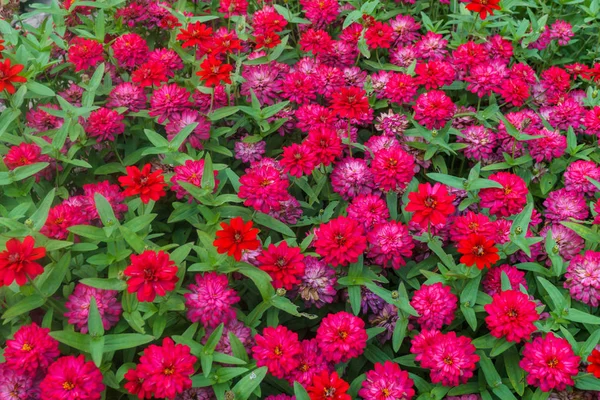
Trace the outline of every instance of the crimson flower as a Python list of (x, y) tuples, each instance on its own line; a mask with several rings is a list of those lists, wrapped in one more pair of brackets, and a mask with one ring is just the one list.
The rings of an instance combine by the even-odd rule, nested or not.
[(493, 11), (501, 9), (499, 5), (500, 0), (470, 0), (470, 3), (465, 7), (469, 10), (479, 13), (481, 19), (484, 20), (487, 16), (487, 14), (493, 15)]
[(11, 66), (11, 61), (5, 58), (4, 63), (0, 63), (0, 92), (6, 89), (9, 94), (14, 94), (16, 90), (13, 84), (17, 82), (23, 83), (27, 82), (27, 78), (17, 75), (22, 71), (25, 66), (18, 64)]
[(130, 196), (139, 195), (143, 203), (146, 204), (151, 200), (156, 201), (167, 194), (164, 189), (167, 185), (164, 181), (164, 177), (161, 170), (150, 172), (151, 168), (151, 164), (146, 164), (141, 171), (137, 166), (130, 166), (126, 167), (127, 175), (118, 178), (120, 184), (125, 189), (123, 193), (126, 196)]
[(311, 400), (351, 400), (351, 396), (346, 393), (349, 388), (349, 384), (338, 376), (337, 372), (330, 373), (329, 371), (325, 370), (319, 374), (314, 376), (312, 383), (307, 389), (307, 391)]
[(9, 240), (6, 244), (6, 250), (0, 253), (0, 287), (10, 285), (14, 280), (20, 286), (25, 285), (27, 278), (32, 279), (44, 272), (43, 266), (34, 261), (43, 258), (46, 254), (46, 249), (42, 247), (34, 248), (34, 238), (30, 236), (26, 236), (22, 242), (15, 238)]
[(146, 250), (141, 255), (131, 255), (131, 263), (124, 271), (124, 275), (128, 277), (127, 284), (129, 293), (137, 293), (137, 297), (140, 302), (151, 302), (155, 299), (157, 294), (163, 297), (167, 291), (171, 291), (175, 289), (175, 284), (178, 280), (177, 274), (178, 268), (175, 264), (164, 251), (157, 251)]
[(255, 250), (260, 246), (260, 242), (257, 239), (258, 229), (252, 227), (253, 223), (252, 221), (244, 222), (241, 217), (236, 217), (231, 220), (229, 224), (223, 222), (220, 224), (222, 229), (216, 232), (217, 239), (213, 243), (220, 255), (226, 253), (230, 256), (233, 256), (236, 261), (240, 261), (241, 259), (243, 250)]
[(596, 349), (595, 348), (589, 356), (588, 356), (587, 360), (589, 364), (587, 368), (587, 372), (592, 373), (595, 377), (600, 379), (600, 351)]
[(206, 86), (213, 87), (219, 85), (221, 81), (229, 84), (233, 83), (231, 81), (230, 74), (234, 67), (228, 64), (224, 64), (213, 56), (209, 56), (204, 60), (200, 66), (201, 70), (196, 73), (201, 79), (201, 80), (205, 81)]
[(332, 98), (332, 108), (340, 117), (352, 119), (357, 118), (369, 111), (370, 107), (366, 93), (363, 89), (354, 86), (352, 87), (343, 88), (333, 93)]
[(445, 223), (448, 216), (454, 212), (455, 208), (452, 202), (456, 196), (449, 195), (446, 186), (437, 182), (433, 187), (428, 183), (423, 184), (419, 184), (416, 192), (412, 192), (408, 194), (409, 201), (406, 207), (406, 211), (413, 212), (412, 220), (426, 229), (430, 223), (434, 225)]
[(297, 247), (289, 247), (287, 243), (284, 241), (276, 246), (272, 244), (257, 257), (257, 261), (260, 263), (259, 268), (269, 274), (273, 280), (273, 286), (276, 288), (283, 288), (290, 290), (297, 284), (301, 282), (300, 278), (304, 275), (305, 266), (303, 261), (304, 257), (301, 253), (301, 249)]
[(199, 22), (188, 25), (187, 29), (184, 28), (180, 29), (180, 32), (177, 36), (177, 40), (183, 40), (182, 48), (190, 47), (194, 46), (203, 45), (207, 42), (212, 40), (212, 36), (213, 30), (206, 25)]
[(494, 241), (477, 234), (471, 234), (465, 239), (461, 240), (458, 244), (458, 252), (464, 255), (460, 258), (460, 262), (470, 267), (476, 265), (478, 269), (482, 269), (486, 267), (490, 267), (500, 259), (497, 253), (498, 249), (494, 245)]
[(162, 82), (168, 82), (167, 70), (165, 65), (159, 62), (155, 61), (150, 61), (145, 63), (132, 73), (131, 81), (141, 87), (156, 86), (160, 86)]
[[(6, 42), (2, 39), (0, 39), (0, 52), (4, 50), (5, 48), (4, 43)], [(2, 54), (0, 54), (0, 59), (2, 58)]]
[(255, 39), (256, 45), (256, 49), (265, 48), (273, 48), (281, 43), (280, 37), (273, 31), (269, 31), (262, 34), (256, 35)]

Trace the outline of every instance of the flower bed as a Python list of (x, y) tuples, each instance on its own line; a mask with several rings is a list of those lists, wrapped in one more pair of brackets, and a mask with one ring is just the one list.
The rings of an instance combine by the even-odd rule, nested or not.
[[(600, 118), (597, 0), (544, 2), (496, 0), (409, 2), (306, 0), (279, 3), (232, 0), (204, 3), (141, 0), (67, 1), (35, 6), (34, 12), (0, 21), (0, 155), (0, 346), (0, 399), (266, 399), (270, 400), (387, 399), (600, 399), (600, 314), (599, 152)], [(49, 15), (38, 28), (26, 23), (40, 14)]]

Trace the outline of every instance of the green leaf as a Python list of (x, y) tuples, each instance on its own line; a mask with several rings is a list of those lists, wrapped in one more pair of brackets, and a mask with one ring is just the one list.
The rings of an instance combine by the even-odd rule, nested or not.
[(257, 287), (263, 299), (267, 301), (271, 299), (275, 294), (275, 292), (271, 283), (271, 277), (265, 272), (250, 264), (240, 263), (236, 271), (244, 275), (252, 280)]
[(40, 287), (40, 291), (47, 297), (52, 296), (60, 287), (65, 277), (70, 265), (71, 260), (71, 256), (70, 252), (66, 252), (60, 259), (53, 267), (50, 273), (47, 278)]
[(296, 381), (293, 386), (294, 386), (294, 393), (296, 400), (310, 400), (310, 398), (307, 392), (304, 388), (300, 383)]
[(285, 224), (278, 220), (268, 215), (261, 212), (257, 212), (253, 219), (257, 224), (264, 226), (280, 233), (287, 236), (292, 237), (296, 237), (295, 233)]
[(29, 80), (26, 85), (28, 89), (32, 92), (41, 96), (42, 97), (53, 97), (56, 95), (54, 91), (50, 88), (33, 80)]
[(9, 320), (15, 317), (26, 313), (30, 311), (40, 307), (45, 303), (45, 299), (40, 296), (40, 295), (36, 293), (27, 297), (26, 297), (17, 303), (7, 309), (2, 315), (2, 319)]
[(582, 390), (600, 391), (600, 380), (591, 374), (580, 374), (575, 378), (575, 387)]
[(348, 286), (348, 293), (351, 306), (354, 315), (358, 315), (360, 313), (361, 307), (362, 296), (361, 295), (361, 289), (359, 285)]
[(90, 345), (91, 337), (77, 332), (67, 331), (52, 331), (49, 333), (53, 338), (62, 343), (68, 346), (86, 353), (90, 353)]
[(263, 366), (251, 372), (245, 376), (234, 386), (232, 390), (234, 394), (236, 400), (247, 400), (254, 391), (260, 384), (263, 380), (266, 375), (267, 371), (267, 367)]
[(477, 353), (480, 357), (480, 365), (482, 369), (486, 381), (490, 387), (494, 388), (502, 384), (501, 378), (490, 359), (489, 359), (485, 353), (481, 351), (477, 351)]
[(517, 400), (510, 390), (507, 386), (502, 384), (497, 387), (492, 387), (492, 391), (499, 399), (506, 400)]
[(204, 346), (204, 352), (207, 354), (212, 354), (214, 351), (222, 336), (223, 331), (224, 327), (224, 324), (222, 323), (214, 330), (208, 338), (205, 345)]
[(212, 193), (212, 191), (215, 187), (214, 171), (213, 168), (212, 159), (209, 153), (206, 153), (204, 160), (204, 166), (203, 173), (201, 181), (201, 187), (210, 189)]
[(146, 246), (143, 240), (127, 227), (120, 225), (119, 230), (121, 234), (125, 240), (132, 248), (136, 253), (141, 254), (145, 250)]
[(600, 242), (600, 234), (599, 234), (591, 229), (579, 224), (572, 222), (566, 222), (564, 221), (560, 223), (568, 228), (572, 230), (581, 237), (587, 241), (594, 243)]
[(98, 309), (97, 302), (94, 296), (90, 297), (90, 303), (88, 317), (88, 324), (89, 334), (94, 337), (94, 336), (98, 337), (104, 335), (104, 328), (102, 322), (102, 318), (100, 314)]
[(132, 333), (125, 333), (123, 334), (119, 334), (105, 335), (104, 352), (112, 352), (125, 349), (134, 348), (143, 345), (155, 340), (155, 336)]
[(590, 314), (573, 308), (569, 308), (567, 312), (564, 314), (564, 318), (574, 322), (576, 322), (593, 325), (600, 325), (600, 317), (595, 316)]
[(185, 126), (171, 141), (170, 140), (169, 149), (173, 151), (177, 151), (198, 125), (198, 121)]
[(227, 117), (239, 111), (239, 107), (235, 106), (230, 106), (226, 107), (222, 107), (216, 110), (209, 114), (208, 113), (208, 118), (212, 121), (218, 121)]
[(508, 376), (512, 386), (519, 395), (522, 396), (524, 392), (525, 388), (525, 375), (524, 370), (519, 367), (520, 359), (519, 354), (515, 347), (510, 347), (504, 354), (504, 363), (506, 370)]
[(537, 279), (546, 291), (548, 294), (553, 304), (553, 309), (556, 311), (561, 311), (565, 306), (565, 298), (561, 293), (556, 287), (556, 286), (544, 278), (539, 276), (538, 275)]
[(442, 183), (448, 186), (459, 189), (465, 189), (464, 183), (467, 181), (463, 178), (461, 178), (445, 174), (437, 173), (428, 173), (427, 176), (431, 179)]
[(48, 167), (49, 163), (45, 162), (39, 162), (41, 163), (36, 163), (20, 167), (15, 168), (11, 173), (13, 174), (12, 182), (17, 182), (25, 179), (29, 177), (34, 175), (40, 171)]

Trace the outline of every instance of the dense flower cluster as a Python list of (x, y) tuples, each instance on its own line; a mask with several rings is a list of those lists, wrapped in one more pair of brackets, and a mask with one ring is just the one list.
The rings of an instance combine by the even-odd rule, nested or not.
[(600, 151), (600, 115), (597, 1), (564, 1), (549, 7), (544, 2), (484, 0), (394, 1), (289, 0), (284, 2), (235, 0), (120, 0), (107, 2), (58, 0), (5, 21), (5, 0), (0, 8), (0, 262), (0, 400), (191, 399), (407, 400), (432, 397), (459, 400), (498, 398), (598, 399), (600, 391), (600, 349), (594, 328), (600, 314)]

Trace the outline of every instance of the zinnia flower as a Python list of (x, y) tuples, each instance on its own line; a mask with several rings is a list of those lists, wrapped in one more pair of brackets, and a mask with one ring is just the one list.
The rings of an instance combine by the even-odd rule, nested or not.
[(6, 363), (0, 363), (0, 399), (5, 400), (19, 400), (40, 399), (40, 393), (38, 382), (34, 382), (34, 377), (28, 374), (23, 373), (19, 368), (12, 368)]
[(325, 370), (313, 377), (312, 384), (306, 389), (309, 395), (311, 400), (352, 400), (351, 396), (346, 392), (350, 387), (350, 385), (338, 376), (337, 372), (330, 372)]
[(600, 351), (596, 349), (594, 349), (588, 357), (587, 360), (589, 364), (587, 368), (587, 372), (592, 373), (595, 377), (600, 379)]
[(324, 304), (332, 303), (337, 292), (335, 287), (337, 282), (335, 271), (332, 267), (328, 265), (323, 261), (311, 256), (306, 256), (304, 259), (305, 268), (304, 273), (298, 286), (298, 294), (305, 302), (307, 307), (313, 304), (320, 309)]
[(162, 346), (151, 345), (146, 348), (135, 371), (138, 378), (143, 381), (141, 385), (144, 392), (151, 394), (156, 398), (166, 398), (171, 399), (185, 390), (191, 388), (192, 384), (190, 377), (194, 372), (194, 364), (198, 361), (196, 357), (190, 354), (190, 349), (187, 345), (175, 344), (172, 339), (167, 337), (163, 339)]
[(162, 170), (158, 170), (151, 172), (152, 164), (146, 164), (141, 170), (136, 166), (126, 166), (127, 175), (118, 178), (120, 184), (125, 189), (123, 193), (126, 196), (134, 196), (139, 194), (143, 203), (146, 204), (151, 200), (156, 201), (167, 194), (164, 189), (167, 185), (164, 181), (164, 177), (162, 174)]
[(232, 82), (230, 76), (232, 70), (233, 72), (233, 66), (228, 64), (224, 64), (219, 60), (213, 56), (209, 56), (204, 60), (200, 66), (201, 69), (196, 73), (200, 78), (201, 80), (205, 81), (206, 86), (213, 87), (219, 85), (221, 81), (227, 84), (231, 84)]
[(454, 212), (455, 208), (453, 204), (454, 195), (449, 195), (446, 186), (436, 183), (433, 187), (428, 183), (424, 184), (419, 184), (417, 191), (408, 194), (409, 201), (406, 207), (406, 211), (413, 212), (411, 220), (419, 224), (425, 229), (431, 224), (436, 225), (441, 224), (445, 224), (448, 216)]
[(85, 125), (85, 131), (90, 137), (95, 138), (98, 143), (102, 143), (107, 141), (111, 142), (115, 140), (115, 136), (120, 135), (125, 131), (125, 125), (123, 122), (124, 116), (119, 114), (117, 111), (102, 107), (97, 110), (93, 111), (88, 118)]
[(490, 268), (490, 269), (482, 280), (482, 284), (484, 292), (491, 296), (493, 296), (501, 292), (501, 279), (502, 273), (506, 274), (513, 290), (519, 290), (522, 285), (526, 290), (528, 287), (525, 277), (525, 272), (518, 270), (516, 267), (505, 264), (499, 266)]
[(255, 359), (258, 367), (267, 366), (269, 373), (278, 378), (284, 378), (299, 366), (298, 356), (301, 352), (300, 342), (298, 340), (298, 335), (282, 325), (275, 327), (267, 327), (263, 329), (262, 335), (258, 334), (255, 336), (256, 346), (252, 347), (253, 355), (253, 359)]
[(140, 302), (151, 302), (155, 299), (157, 294), (163, 297), (167, 291), (171, 291), (175, 289), (175, 284), (178, 280), (177, 274), (178, 268), (175, 264), (164, 251), (157, 251), (147, 250), (139, 255), (131, 255), (131, 263), (124, 271), (124, 275), (128, 277), (127, 284), (127, 289), (129, 293), (137, 293), (137, 297)]
[(355, 119), (360, 118), (360, 116), (368, 112), (370, 108), (366, 93), (363, 89), (356, 87), (346, 87), (334, 92), (332, 96), (332, 103), (331, 107), (335, 113), (342, 118)]
[(289, 382), (293, 385), (294, 380), (305, 386), (310, 385), (314, 376), (321, 373), (323, 371), (328, 371), (332, 370), (332, 365), (328, 362), (319, 348), (317, 339), (313, 339), (309, 340), (303, 340), (301, 343), (301, 352), (298, 357), (299, 361), (298, 367), (291, 372), (288, 378)]
[(244, 222), (241, 217), (236, 217), (231, 219), (229, 224), (222, 222), (220, 225), (222, 229), (216, 232), (217, 239), (212, 243), (217, 249), (217, 253), (222, 254), (226, 253), (230, 256), (233, 256), (236, 261), (240, 261), (242, 256), (242, 251), (247, 250), (255, 250), (260, 246), (260, 242), (256, 239), (259, 231), (257, 228), (253, 228), (253, 221)]
[(85, 361), (84, 355), (76, 356), (68, 356), (62, 357), (55, 361), (49, 368), (47, 373), (40, 384), (41, 394), (41, 400), (54, 400), (58, 399), (67, 400), (96, 400), (100, 399), (106, 386), (102, 383), (103, 377), (101, 372), (92, 361)]
[(565, 280), (564, 287), (569, 290), (571, 296), (576, 300), (597, 308), (600, 303), (600, 252), (588, 250), (582, 255), (577, 255), (570, 261), (565, 274), (566, 282)]
[(494, 295), (491, 303), (484, 306), (488, 315), (485, 319), (488, 328), (493, 336), (500, 338), (504, 337), (508, 342), (519, 342), (522, 340), (529, 340), (531, 334), (537, 330), (533, 323), (540, 318), (536, 310), (536, 304), (529, 299), (529, 296), (517, 290), (507, 290)]
[(486, 19), (488, 13), (493, 16), (493, 10), (499, 10), (501, 9), (499, 5), (500, 0), (467, 0), (471, 2), (465, 7), (469, 10), (474, 12), (479, 13), (480, 17), (482, 20)]
[(4, 62), (0, 62), (0, 92), (6, 90), (9, 94), (13, 94), (17, 91), (13, 83), (23, 83), (28, 82), (26, 78), (18, 75), (24, 68), (22, 64), (11, 65), (11, 60), (7, 58)]
[(208, 42), (212, 41), (212, 36), (213, 32), (212, 28), (204, 24), (199, 22), (188, 24), (187, 28), (181, 28), (180, 32), (177, 36), (177, 40), (183, 41), (182, 48), (190, 47), (195, 46), (202, 46)]
[(300, 279), (304, 273), (305, 266), (303, 261), (304, 257), (301, 253), (301, 249), (297, 247), (289, 247), (287, 242), (283, 241), (278, 245), (270, 244), (267, 250), (263, 250), (262, 254), (256, 258), (259, 263), (259, 268), (269, 274), (273, 281), (272, 283), (275, 288), (284, 288), (288, 290), (292, 289), (295, 285), (301, 282)]
[(367, 242), (363, 228), (356, 220), (341, 216), (329, 221), (328, 223), (320, 225), (316, 232), (314, 245), (316, 252), (324, 258), (324, 261), (335, 266), (341, 265), (344, 266), (356, 262), (361, 254), (366, 250)]
[(381, 265), (385, 268), (390, 266), (394, 269), (398, 269), (406, 264), (404, 257), (411, 257), (414, 246), (411, 234), (409, 232), (407, 226), (398, 221), (389, 221), (374, 225), (367, 235), (367, 241), (370, 245), (368, 253), (368, 257), (373, 259), (375, 263)]
[(63, 315), (68, 318), (69, 324), (73, 324), (83, 333), (88, 333), (88, 326), (89, 310), (92, 298), (94, 297), (104, 330), (108, 330), (117, 324), (123, 308), (117, 298), (118, 291), (114, 290), (104, 290), (91, 287), (84, 284), (78, 283), (75, 288), (74, 292), (70, 295), (65, 305), (68, 311)]
[(375, 363), (374, 368), (366, 373), (366, 380), (362, 382), (362, 387), (357, 394), (366, 400), (411, 400), (415, 394), (414, 385), (413, 381), (409, 377), (408, 373), (400, 368), (398, 364), (387, 360), (384, 364), (379, 362)]
[(192, 284), (189, 287), (191, 292), (184, 295), (188, 319), (193, 322), (200, 322), (206, 327), (213, 328), (217, 326), (221, 323), (226, 323), (234, 319), (236, 315), (232, 305), (236, 304), (240, 299), (235, 290), (230, 289), (227, 275), (219, 274), (215, 272), (207, 272), (203, 274), (196, 274), (195, 279), (196, 285)]
[(432, 330), (439, 330), (445, 325), (449, 325), (454, 320), (457, 307), (458, 299), (451, 291), (451, 287), (438, 282), (432, 285), (422, 285), (420, 289), (416, 290), (410, 303), (412, 307), (416, 310), (419, 315), (417, 321), (423, 329)]
[(319, 346), (326, 359), (335, 363), (345, 362), (362, 354), (366, 346), (367, 334), (364, 327), (365, 325), (363, 320), (353, 315), (343, 311), (334, 314), (330, 314), (323, 318), (317, 332), (317, 338)]
[(103, 48), (102, 44), (95, 40), (91, 39), (87, 39), (80, 37), (75, 37), (71, 42), (69, 46), (67, 59), (71, 63), (75, 65), (75, 72), (88, 69), (96, 66), (104, 60), (103, 53)]
[(374, 177), (374, 181), (377, 187), (383, 191), (400, 191), (404, 189), (412, 179), (415, 173), (414, 164), (414, 157), (406, 152), (398, 146), (393, 146), (389, 148), (385, 148), (375, 152), (374, 158), (371, 164), (371, 171)]
[(531, 342), (525, 343), (523, 354), (523, 358), (518, 365), (527, 373), (526, 378), (527, 384), (539, 387), (542, 391), (548, 392), (553, 389), (558, 390), (563, 390), (568, 386), (574, 385), (573, 377), (578, 374), (578, 370), (580, 357), (575, 355), (570, 345), (566, 339), (557, 337), (551, 332), (544, 337), (537, 337)]
[(37, 373), (44, 373), (52, 362), (61, 354), (58, 347), (58, 342), (49, 335), (50, 330), (47, 328), (41, 328), (35, 322), (28, 325), (22, 325), (15, 333), (13, 339), (7, 339), (4, 351), (4, 357), (7, 365), (13, 369), (17, 369), (34, 377)]
[(494, 181), (502, 185), (502, 188), (485, 188), (480, 190), (479, 195), (481, 199), (480, 206), (483, 208), (489, 208), (492, 215), (507, 217), (521, 212), (527, 203), (527, 196), (528, 190), (525, 181), (520, 177), (514, 174), (506, 172), (499, 172), (489, 176), (489, 180)]
[(35, 241), (33, 237), (27, 236), (21, 241), (15, 238), (10, 239), (6, 243), (6, 250), (0, 253), (0, 287), (10, 285), (15, 280), (18, 286), (22, 286), (29, 280), (33, 279), (44, 272), (43, 266), (35, 261), (45, 257), (47, 250), (43, 247), (34, 247)]
[(447, 334), (439, 334), (435, 336), (435, 340), (425, 350), (421, 359), (421, 367), (430, 369), (430, 376), (433, 384), (441, 383), (444, 386), (454, 387), (467, 382), (473, 375), (476, 365), (479, 360), (479, 356), (475, 352), (475, 347), (472, 343), (471, 339), (464, 336), (457, 336), (455, 332), (450, 332)]
[(460, 258), (460, 262), (470, 267), (475, 265), (480, 269), (492, 266), (495, 263), (501, 258), (498, 255), (498, 249), (494, 245), (494, 241), (477, 234), (470, 234), (468, 238), (461, 240), (458, 244), (458, 252), (464, 255)]

